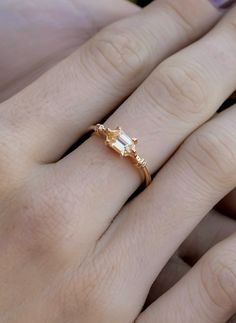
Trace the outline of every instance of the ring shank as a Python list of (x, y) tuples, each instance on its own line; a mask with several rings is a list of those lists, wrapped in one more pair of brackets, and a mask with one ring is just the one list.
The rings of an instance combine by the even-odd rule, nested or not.
[(148, 166), (143, 167), (142, 169), (144, 180), (146, 187), (150, 185), (152, 181), (152, 179), (147, 167)]
[[(134, 165), (138, 170), (142, 177), (142, 181), (144, 182), (146, 187), (149, 186), (152, 181), (152, 177), (151, 177), (150, 173), (146, 164), (146, 161), (138, 156), (133, 156), (132, 158), (132, 162)], [(141, 160), (141, 163), (138, 163), (136, 159)]]

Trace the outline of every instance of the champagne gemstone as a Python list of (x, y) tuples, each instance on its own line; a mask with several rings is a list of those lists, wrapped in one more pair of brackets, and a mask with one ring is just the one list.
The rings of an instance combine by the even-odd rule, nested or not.
[(122, 129), (119, 135), (116, 139), (114, 143), (113, 144), (113, 148), (114, 148), (119, 152), (122, 154), (125, 154), (127, 147), (128, 147), (132, 148), (134, 144), (133, 145), (133, 141)]

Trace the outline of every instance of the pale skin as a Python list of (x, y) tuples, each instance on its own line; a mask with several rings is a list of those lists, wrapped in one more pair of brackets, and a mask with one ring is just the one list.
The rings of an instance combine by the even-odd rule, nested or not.
[[(235, 89), (236, 42), (235, 31), (236, 9), (232, 9), (224, 15), (204, 0), (159, 0), (142, 11), (123, 2), (116, 9), (111, 1), (104, 1), (103, 18), (91, 25), (66, 24), (64, 41), (53, 37), (58, 34), (49, 28), (47, 35), (50, 44), (39, 53), (34, 44), (25, 63), (15, 60), (18, 74), (10, 73), (13, 52), (7, 52), (0, 58), (6, 72), (1, 76), (2, 100), (0, 111), (0, 200), (0, 242), (1, 246), (0, 269), (0, 310), (1, 322), (21, 323), (42, 322), (59, 323), (92, 322), (117, 323), (225, 322), (236, 312), (236, 250), (235, 221), (210, 210), (236, 186), (236, 159), (235, 106), (215, 116), (220, 105)], [(153, 174), (160, 170), (149, 187), (125, 205), (128, 199), (140, 184), (140, 178), (134, 167), (106, 148), (101, 139), (93, 137), (86, 141), (64, 158), (65, 153), (87, 130), (89, 126), (105, 118), (109, 114), (105, 125), (114, 128), (119, 125), (131, 135), (139, 138), (138, 151), (145, 157)], [(73, 53), (26, 88), (17, 92), (34, 78), (78, 46), (96, 30), (125, 15), (129, 16), (105, 28), (82, 45)], [(166, 292), (177, 277), (172, 280), (173, 272), (178, 272), (179, 283)], [(162, 273), (162, 269), (181, 244), (179, 251)], [(233, 211), (232, 198), (223, 205)], [(61, 10), (67, 12), (69, 18), (72, 13), (62, 2)], [(208, 215), (183, 244), (184, 240), (206, 215)], [(81, 41), (75, 41), (77, 31), (81, 30)], [(148, 294), (148, 307), (141, 313)], [(15, 47), (20, 51), (24, 49), (23, 42)], [(189, 266), (180, 259), (189, 258)], [(20, 39), (23, 32), (17, 27)], [(150, 295), (149, 289), (156, 280)]]

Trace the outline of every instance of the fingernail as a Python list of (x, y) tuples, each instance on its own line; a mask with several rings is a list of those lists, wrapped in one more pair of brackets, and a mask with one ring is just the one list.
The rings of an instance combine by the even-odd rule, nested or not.
[(230, 7), (234, 2), (235, 4), (235, 0), (210, 0), (210, 1), (215, 7), (223, 9)]

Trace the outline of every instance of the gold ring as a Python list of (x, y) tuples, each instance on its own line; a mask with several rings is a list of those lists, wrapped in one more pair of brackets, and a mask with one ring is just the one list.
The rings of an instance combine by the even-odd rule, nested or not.
[(147, 186), (151, 183), (152, 179), (147, 166), (147, 162), (137, 154), (136, 147), (138, 140), (130, 137), (123, 131), (121, 127), (118, 127), (114, 130), (106, 128), (103, 124), (98, 124), (91, 127), (91, 131), (92, 130), (98, 135), (105, 138), (105, 144), (109, 147), (115, 151), (122, 157), (128, 157), (132, 162), (139, 170), (143, 178), (145, 185)]

